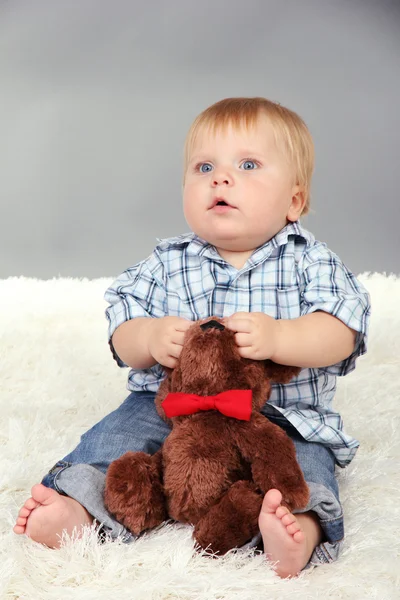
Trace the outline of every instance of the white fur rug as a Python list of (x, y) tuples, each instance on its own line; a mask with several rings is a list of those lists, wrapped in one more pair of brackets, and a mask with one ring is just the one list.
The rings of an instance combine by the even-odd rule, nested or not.
[(125, 388), (127, 371), (116, 367), (107, 345), (103, 293), (111, 279), (88, 280), (58, 279), (45, 281), (23, 278), (12, 278), (0, 281), (0, 376), (1, 432), (0, 480), (1, 490), (0, 598), (32, 600), (91, 599), (183, 599), (187, 600), (306, 599), (363, 599), (391, 600), (399, 597), (400, 451), (399, 439), (400, 387), (400, 278), (378, 274), (365, 274), (359, 277), (371, 293), (373, 312), (368, 354), (360, 359), (355, 372), (340, 380), (336, 403), (344, 417), (346, 428), (361, 441), (361, 448), (352, 464), (339, 474), (342, 499), (346, 517), (346, 545), (339, 562), (304, 572), (296, 579), (282, 581), (274, 573), (261, 555), (252, 556), (251, 551), (215, 559), (195, 553), (189, 527), (166, 526), (130, 545), (116, 543), (98, 544), (91, 529), (79, 540), (66, 539), (61, 551), (53, 551), (11, 531), (20, 506), (28, 496), (32, 485), (40, 480), (45, 472), (76, 445), (81, 434), (120, 403), (127, 395)]

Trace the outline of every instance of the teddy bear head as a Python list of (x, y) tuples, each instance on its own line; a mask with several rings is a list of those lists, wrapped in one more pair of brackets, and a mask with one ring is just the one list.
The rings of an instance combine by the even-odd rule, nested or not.
[(214, 396), (230, 390), (252, 390), (252, 411), (259, 412), (271, 395), (271, 382), (286, 383), (300, 372), (300, 368), (279, 365), (269, 360), (254, 360), (241, 357), (235, 341), (235, 335), (233, 331), (225, 327), (221, 318), (213, 317), (195, 322), (186, 332), (182, 349), (180, 356), (174, 369), (165, 368), (166, 378), (161, 384), (156, 397), (156, 405), (159, 415), (166, 419), (164, 411), (161, 405), (168, 393), (177, 392), (202, 396)]

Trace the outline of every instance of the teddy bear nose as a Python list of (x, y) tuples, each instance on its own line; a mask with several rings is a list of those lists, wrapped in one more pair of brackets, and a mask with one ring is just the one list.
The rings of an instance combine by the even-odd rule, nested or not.
[(225, 326), (215, 320), (211, 320), (207, 322), (200, 325), (200, 326), (203, 331), (214, 328), (217, 329), (221, 330), (221, 331), (225, 329)]

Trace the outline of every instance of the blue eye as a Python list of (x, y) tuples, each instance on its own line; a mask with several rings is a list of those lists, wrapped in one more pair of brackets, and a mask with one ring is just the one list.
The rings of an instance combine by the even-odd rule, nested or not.
[(199, 167), (199, 171), (202, 173), (207, 173), (211, 171), (212, 169), (212, 165), (209, 163), (201, 163)]
[(257, 168), (258, 168), (258, 166), (255, 161), (251, 160), (247, 160), (243, 162), (241, 166), (242, 166), (244, 170), (253, 170)]

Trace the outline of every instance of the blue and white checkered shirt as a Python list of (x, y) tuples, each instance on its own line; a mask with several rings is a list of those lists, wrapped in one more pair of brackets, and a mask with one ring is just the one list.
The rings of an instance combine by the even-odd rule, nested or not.
[[(105, 299), (109, 304), (106, 313), (109, 323), (109, 340), (117, 327), (131, 318), (174, 316), (195, 320), (212, 316), (226, 317), (240, 311), (265, 313), (276, 319), (292, 319), (320, 310), (332, 314), (358, 333), (353, 354), (339, 363), (322, 368), (305, 368), (288, 384), (273, 384), (271, 398), (262, 411), (266, 414), (277, 411), (287, 418), (306, 440), (330, 446), (340, 466), (345, 466), (352, 460), (359, 445), (358, 441), (344, 433), (342, 419), (332, 408), (337, 376), (345, 375), (355, 368), (356, 358), (366, 352), (366, 341), (370, 311), (369, 294), (336, 255), (297, 222), (287, 225), (273, 238), (255, 251), (240, 270), (227, 263), (211, 245), (192, 233), (161, 240), (148, 258), (129, 268), (117, 279), (105, 293)], [(163, 368), (158, 364), (146, 370), (130, 369), (127, 388), (133, 391), (156, 391), (164, 375)], [(115, 353), (110, 342), (115, 358), (120, 366), (126, 366)]]

